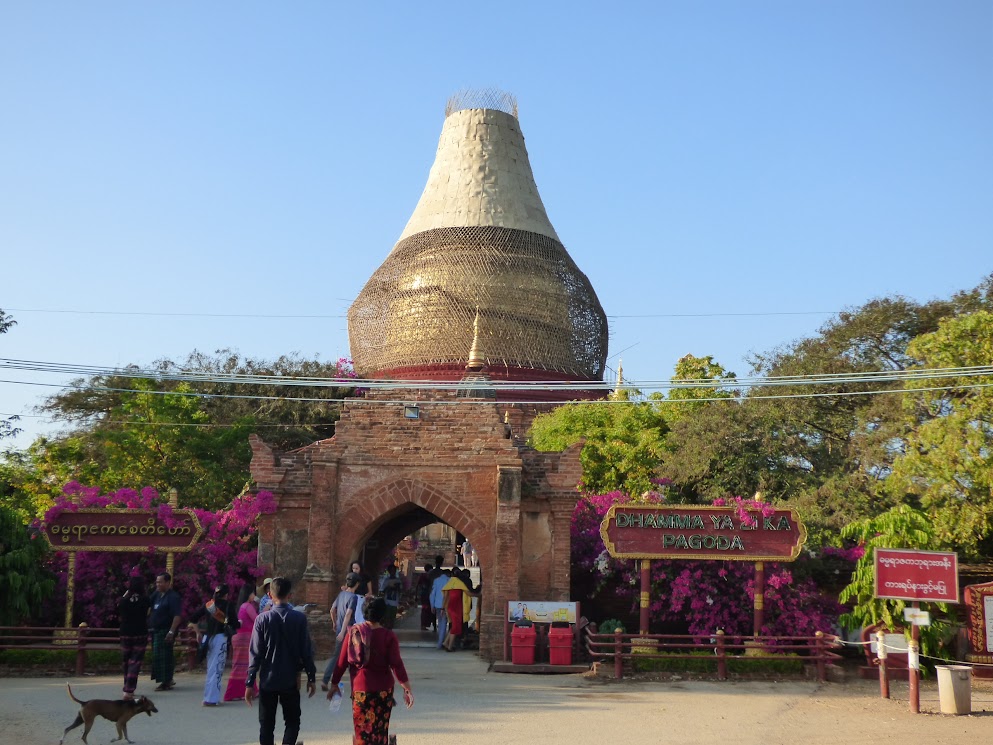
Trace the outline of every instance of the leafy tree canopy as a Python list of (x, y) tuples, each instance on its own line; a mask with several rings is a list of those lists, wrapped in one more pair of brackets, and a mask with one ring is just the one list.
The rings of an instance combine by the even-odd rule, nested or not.
[[(286, 356), (270, 362), (244, 358), (225, 350), (211, 357), (194, 351), (182, 364), (163, 359), (153, 366), (159, 377), (98, 376), (74, 382), (74, 386), (46, 400), (41, 409), (71, 427), (61, 436), (37, 439), (24, 453), (8, 453), (0, 467), (0, 500), (28, 515), (38, 515), (51, 505), (61, 485), (75, 480), (110, 491), (145, 483), (163, 492), (176, 487), (181, 505), (217, 509), (229, 504), (249, 481), (250, 450), (247, 435), (256, 433), (279, 449), (289, 449), (332, 435), (341, 405), (334, 401), (353, 392), (350, 387), (293, 386), (288, 390), (255, 381), (233, 383), (211, 381), (211, 375), (290, 376), (301, 378), (354, 378), (347, 359), (329, 363)], [(173, 379), (181, 373), (198, 373), (197, 382)]]
[[(16, 435), (19, 431), (15, 424), (18, 419), (17, 415), (7, 418), (0, 418), (0, 440)], [(6, 333), (16, 322), (12, 317), (8, 315), (0, 307), (0, 334)]]
[(581, 458), (583, 469), (583, 485), (585, 489), (605, 493), (621, 489), (638, 495), (650, 490), (655, 479), (668, 426), (657, 402), (642, 401), (594, 404), (566, 404), (545, 415), (536, 418), (529, 435), (529, 441), (537, 450), (560, 451), (585, 438)]
[[(881, 514), (905, 498), (898, 490), (884, 488), (898, 458), (923, 417), (907, 417), (901, 383), (839, 383), (816, 388), (793, 386), (752, 390), (735, 405), (716, 403), (673, 426), (666, 442), (666, 461), (661, 474), (673, 479), (676, 491), (702, 499), (729, 493), (749, 494), (759, 490), (768, 498), (797, 508), (805, 517), (812, 545), (840, 542), (840, 529), (851, 521)], [(842, 374), (946, 365), (936, 355), (925, 360), (921, 346), (911, 346), (914, 340), (937, 331), (943, 319), (960, 318), (993, 307), (993, 277), (988, 277), (974, 290), (958, 293), (948, 300), (935, 300), (922, 304), (899, 297), (873, 300), (828, 321), (818, 334), (755, 357), (753, 372), (764, 377), (834, 373)], [(968, 347), (967, 335), (959, 335), (954, 342)], [(847, 394), (817, 397), (810, 393)]]
[(691, 382), (714, 381), (715, 386), (674, 388), (667, 399), (655, 394), (644, 401), (625, 397), (612, 403), (566, 405), (535, 419), (529, 436), (531, 445), (540, 450), (560, 451), (581, 440), (585, 440), (581, 456), (584, 473), (583, 489), (589, 492), (606, 493), (617, 491), (638, 495), (652, 491), (659, 482), (665, 457), (666, 439), (671, 425), (706, 407), (708, 398), (730, 398), (737, 393), (724, 387), (736, 377), (712, 360), (712, 356), (698, 357), (686, 354), (677, 364), (673, 380)]
[[(919, 395), (905, 397), (905, 409), (913, 426), (906, 439), (906, 445), (893, 464), (893, 471), (886, 484), (887, 491), (903, 501), (916, 501), (928, 515), (937, 541), (956, 548), (970, 558), (993, 554), (993, 376), (915, 382), (911, 386), (922, 390)], [(922, 360), (927, 367), (963, 367), (989, 365), (993, 362), (993, 312), (979, 312), (943, 320), (937, 331), (916, 338), (909, 346), (909, 353)], [(945, 390), (927, 390), (947, 386)]]
[[(973, 387), (975, 377), (909, 384), (902, 382), (841, 382), (815, 387), (797, 385), (736, 391), (734, 377), (708, 357), (686, 356), (677, 364), (676, 379), (713, 379), (716, 385), (703, 389), (675, 389), (668, 395), (628, 403), (568, 406), (535, 420), (530, 441), (540, 449), (560, 449), (585, 437), (583, 460), (586, 491), (642, 494), (653, 479), (669, 479), (668, 500), (701, 503), (732, 494), (762, 494), (764, 499), (798, 509), (809, 529), (809, 546), (841, 545), (844, 526), (880, 515), (903, 502), (927, 511), (940, 539), (957, 544), (967, 557), (993, 554), (993, 504), (990, 436), (993, 411), (988, 388)], [(859, 373), (988, 364), (993, 358), (989, 321), (993, 310), (993, 275), (972, 290), (922, 304), (902, 297), (875, 299), (830, 319), (817, 334), (754, 357), (754, 373), (760, 377)], [(937, 385), (952, 390), (924, 391)]]
[[(889, 629), (898, 629), (906, 626), (902, 613), (907, 604), (904, 600), (875, 599), (874, 548), (911, 548), (921, 550), (949, 550), (949, 546), (936, 537), (931, 519), (924, 513), (904, 504), (894, 507), (883, 514), (848, 525), (843, 530), (843, 535), (866, 549), (863, 556), (858, 560), (849, 585), (841, 591), (840, 600), (851, 605), (852, 611), (840, 617), (841, 623), (848, 628), (858, 628), (879, 624)], [(925, 603), (924, 606), (933, 606), (939, 613), (929, 626), (921, 627), (921, 652), (928, 655), (948, 657), (950, 652), (946, 647), (952, 635), (952, 624), (948, 621), (949, 605), (941, 603)]]
[(39, 617), (45, 599), (50, 597), (56, 586), (55, 578), (45, 567), (48, 551), (46, 542), (38, 534), (37, 530), (27, 527), (18, 513), (0, 505), (0, 626), (19, 625)]

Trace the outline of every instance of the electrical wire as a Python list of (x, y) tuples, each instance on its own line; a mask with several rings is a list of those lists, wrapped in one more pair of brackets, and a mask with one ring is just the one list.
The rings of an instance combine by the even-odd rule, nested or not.
[[(705, 379), (646, 381), (628, 382), (620, 385), (597, 381), (491, 381), (484, 384), (474, 381), (473, 386), (497, 390), (545, 392), (673, 390), (684, 389), (726, 390), (725, 394), (686, 399), (645, 399), (605, 398), (571, 401), (577, 404), (630, 404), (641, 403), (675, 405), (693, 403), (832, 398), (855, 396), (920, 393), (967, 389), (993, 388), (993, 382), (971, 382), (970, 378), (987, 378), (993, 375), (993, 364), (945, 368), (869, 371), (858, 373), (836, 373), (721, 380)], [(105, 393), (144, 394), (209, 399), (237, 399), (263, 401), (363, 405), (409, 405), (419, 392), (453, 390), (464, 387), (463, 381), (438, 381), (307, 377), (186, 371), (173, 372), (132, 367), (122, 369), (88, 365), (0, 358), (0, 369), (100, 378), (146, 379), (184, 383), (232, 386), (253, 385), (268, 387), (354, 388), (398, 391), (409, 395), (403, 399), (386, 399), (351, 397), (311, 397), (167, 390), (144, 390), (125, 387), (2, 379), (2, 383)], [(909, 381), (942, 381), (950, 378), (961, 379), (955, 385), (818, 391), (796, 393), (758, 394), (754, 390), (784, 386), (803, 387), (905, 383)], [(159, 422), (133, 420), (105, 420), (107, 424), (146, 426), (219, 427), (243, 426), (236, 424)], [(479, 403), (478, 399), (417, 401), (419, 405), (454, 405)], [(252, 426), (282, 428), (328, 426), (332, 423), (270, 424)], [(534, 405), (563, 403), (561, 399), (527, 401)], [(739, 394), (747, 390), (750, 394), (745, 398)], [(58, 417), (41, 417), (54, 421)]]
[[(874, 384), (955, 378), (983, 377), (993, 375), (993, 364), (943, 368), (911, 368), (903, 370), (892, 370), (783, 376), (748, 377), (727, 379), (681, 379), (643, 380), (617, 384), (604, 381), (573, 380), (559, 381), (514, 381), (494, 380), (481, 384), (488, 388), (537, 391), (585, 390), (602, 391), (624, 390), (719, 389), (746, 389), (758, 387)], [(366, 389), (452, 390), (464, 387), (463, 381), (375, 379), (361, 379), (350, 377), (318, 377), (142, 369), (137, 367), (115, 368), (76, 364), (0, 358), (0, 369), (96, 377), (165, 380), (176, 382), (314, 387), (359, 387)]]
[[(223, 318), (265, 319), (288, 320), (313, 319), (344, 319), (348, 316), (344, 314), (268, 314), (246, 313), (204, 313), (182, 312), (126, 311), (112, 311), (65, 309), (27, 308), (7, 308), (5, 312), (51, 314), (156, 317)], [(753, 317), (835, 315), (841, 311), (775, 311), (769, 312), (686, 313), (642, 314), (607, 314), (607, 318), (620, 319), (694, 318)], [(344, 302), (353, 302), (341, 299)]]
[[(0, 379), (2, 383), (113, 393), (129, 393), (188, 397), (208, 399), (237, 399), (318, 403), (351, 403), (381, 405), (411, 405), (411, 397), (396, 400), (372, 399), (356, 397), (324, 398), (271, 396), (240, 394), (207, 393), (188, 391), (145, 390), (98, 386), (75, 387), (62, 384)], [(904, 389), (888, 389), (857, 391), (839, 391), (816, 393), (782, 394), (746, 397), (748, 401), (856, 396), (930, 392), (953, 390), (993, 388), (993, 382)], [(571, 400), (527, 400), (527, 404), (538, 405), (550, 404), (559, 405), (564, 403), (585, 404), (631, 405), (639, 403), (660, 404), (686, 404), (710, 402), (735, 402), (743, 400), (732, 396), (719, 396), (687, 399), (667, 399), (636, 401), (617, 399)], [(417, 400), (418, 405), (457, 405), (487, 403), (485, 399), (457, 399), (453, 400)], [(407, 386), (397, 386), (396, 390), (414, 390)], [(482, 387), (474, 383), (473, 388)]]
[[(313, 422), (293, 424), (261, 423), (206, 423), (150, 421), (135, 419), (107, 419), (101, 421), (101, 425), (137, 425), (157, 427), (185, 427), (210, 429), (244, 427), (251, 429), (269, 428), (278, 429), (309, 429), (335, 426), (337, 422)], [(0, 413), (0, 417), (5, 416), (42, 419), (56, 422), (56, 418), (49, 415), (33, 414), (18, 414)]]

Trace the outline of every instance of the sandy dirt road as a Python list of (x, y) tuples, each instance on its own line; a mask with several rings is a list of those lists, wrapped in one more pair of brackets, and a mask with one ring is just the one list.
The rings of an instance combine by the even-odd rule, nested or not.
[[(417, 698), (414, 710), (395, 709), (391, 731), (398, 736), (400, 745), (546, 745), (600, 745), (604, 743), (678, 743), (682, 745), (806, 743), (946, 743), (988, 745), (993, 741), (993, 684), (976, 681), (972, 691), (973, 715), (941, 716), (935, 682), (923, 682), (920, 714), (909, 713), (906, 683), (893, 683), (891, 700), (879, 699), (878, 683), (859, 680), (822, 684), (811, 681), (764, 682), (669, 681), (659, 682), (589, 679), (579, 675), (547, 676), (512, 675), (488, 672), (486, 664), (468, 652), (449, 654), (422, 645), (402, 649)], [(176, 745), (195, 742), (207, 745), (251, 745), (258, 742), (257, 710), (238, 702), (211, 709), (201, 707), (203, 674), (179, 673), (175, 691), (155, 694), (144, 677), (138, 691), (150, 694), (161, 712), (152, 717), (140, 716), (129, 724), (129, 735), (139, 745)], [(65, 693), (65, 680), (52, 678), (0, 678), (0, 742), (22, 745), (55, 745), (77, 710)], [(332, 716), (320, 692), (314, 699), (304, 701), (301, 740), (307, 745), (347, 744), (351, 741), (350, 718), (346, 710)], [(72, 679), (73, 690), (80, 699), (119, 697), (120, 680), (116, 675)], [(116, 733), (110, 722), (99, 720), (88, 737), (90, 745), (109, 743)], [(81, 727), (67, 735), (67, 745), (80, 742)]]

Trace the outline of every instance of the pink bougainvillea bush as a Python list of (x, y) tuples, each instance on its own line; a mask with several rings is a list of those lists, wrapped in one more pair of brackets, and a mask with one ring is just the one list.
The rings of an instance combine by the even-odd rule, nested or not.
[[(276, 506), (273, 495), (266, 490), (237, 496), (228, 508), (213, 512), (193, 508), (203, 528), (203, 536), (190, 552), (175, 552), (174, 587), (182, 597), (184, 612), (189, 613), (210, 596), (215, 586), (223, 581), (231, 587), (231, 600), (236, 600), (241, 586), (247, 582), (258, 583), (267, 568), (258, 566), (257, 531), (259, 515), (274, 513)], [(134, 553), (112, 552), (77, 552), (75, 582), (74, 621), (96, 627), (114, 627), (117, 623), (116, 604), (131, 577), (141, 577), (150, 588), (156, 574), (165, 571), (166, 553), (147, 550)], [(45, 514), (44, 522), (49, 522), (62, 512), (95, 507), (155, 509), (161, 520), (168, 525), (173, 513), (168, 501), (155, 490), (147, 487), (140, 490), (124, 489), (102, 495), (98, 489), (72, 482), (64, 487), (63, 494)], [(61, 623), (65, 611), (68, 553), (55, 551), (51, 555), (49, 568), (57, 576), (57, 586), (46, 614), (50, 623)]]
[[(748, 562), (653, 560), (651, 566), (650, 617), (653, 628), (682, 629), (684, 633), (712, 635), (719, 628), (732, 635), (751, 636), (753, 629), (754, 583), (754, 563)], [(773, 636), (807, 636), (819, 631), (830, 633), (838, 630), (838, 617), (846, 608), (819, 590), (808, 571), (795, 571), (796, 565), (765, 562), (765, 622), (761, 633)], [(596, 578), (594, 594), (616, 594), (629, 600), (634, 614), (640, 590), (640, 575), (636, 561), (615, 559), (607, 553), (599, 532), (601, 522), (611, 505), (630, 503), (632, 499), (621, 491), (602, 495), (586, 495), (578, 502), (571, 519), (571, 546), (574, 571), (591, 572)], [(733, 506), (743, 522), (754, 521), (754, 511), (768, 516), (774, 509), (770, 504), (735, 498), (714, 501), (716, 505)], [(664, 490), (660, 492), (648, 492), (637, 501), (644, 504), (663, 504), (665, 500)], [(836, 561), (850, 558), (850, 552), (831, 551), (831, 558)]]

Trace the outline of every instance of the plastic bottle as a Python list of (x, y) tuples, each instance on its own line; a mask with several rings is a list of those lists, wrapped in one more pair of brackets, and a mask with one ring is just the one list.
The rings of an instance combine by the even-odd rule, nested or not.
[(344, 682), (339, 682), (336, 694), (332, 696), (329, 706), (329, 710), (332, 714), (336, 714), (340, 711), (343, 699), (344, 689)]

